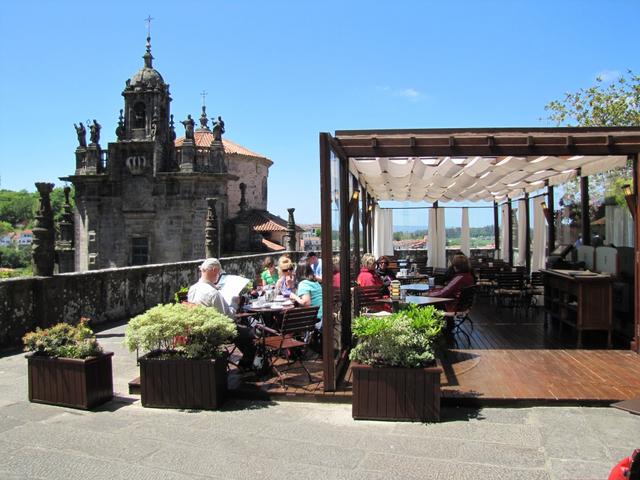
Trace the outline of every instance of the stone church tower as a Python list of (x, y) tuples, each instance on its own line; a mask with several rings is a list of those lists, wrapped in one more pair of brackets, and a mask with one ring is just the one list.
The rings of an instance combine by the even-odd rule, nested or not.
[[(103, 150), (99, 143), (101, 126), (94, 120), (89, 126), (76, 126), (79, 144), (76, 150), (76, 174), (61, 179), (74, 183), (76, 204), (75, 221), (76, 270), (80, 271), (121, 266), (173, 262), (205, 257), (204, 232), (208, 197), (215, 197), (220, 239), (223, 234), (222, 228), (229, 216), (228, 185), (238, 183), (239, 177), (229, 172), (221, 136), (224, 131), (224, 123), (219, 116), (210, 135), (210, 142), (205, 154), (199, 150), (195, 140), (195, 123), (191, 116), (181, 122), (185, 128), (185, 135), (177, 149), (173, 116), (170, 112), (171, 98), (168, 85), (153, 67), (150, 40), (148, 36), (143, 68), (127, 80), (123, 93), (124, 103), (116, 131), (117, 140)], [(86, 142), (86, 128), (90, 129), (90, 143)]]

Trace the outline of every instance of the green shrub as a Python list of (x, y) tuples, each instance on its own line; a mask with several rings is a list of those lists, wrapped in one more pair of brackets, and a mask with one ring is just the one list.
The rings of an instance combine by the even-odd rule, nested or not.
[(228, 317), (219, 312), (214, 308), (184, 304), (167, 304), (154, 307), (142, 314), (131, 319), (125, 331), (125, 342), (130, 351), (138, 349), (149, 351), (159, 350), (167, 355), (180, 355), (189, 358), (216, 358), (222, 355), (222, 345), (229, 343), (234, 339), (237, 333), (235, 323)]
[(358, 340), (358, 344), (353, 348), (350, 354), (350, 359), (363, 364), (375, 366), (386, 366), (412, 368), (426, 366), (434, 361), (434, 342), (440, 334), (445, 324), (443, 312), (436, 309), (432, 306), (422, 307), (412, 305), (405, 310), (388, 316), (376, 317), (361, 316), (355, 319), (352, 331)]
[(65, 323), (60, 323), (47, 329), (42, 329), (38, 328), (33, 332), (27, 333), (23, 338), (23, 342), (25, 346), (25, 351), (30, 351), (42, 355), (54, 357), (77, 358), (84, 358), (96, 356), (102, 353), (102, 348), (98, 343), (93, 331), (87, 325), (88, 319), (82, 318), (77, 326), (75, 326)]

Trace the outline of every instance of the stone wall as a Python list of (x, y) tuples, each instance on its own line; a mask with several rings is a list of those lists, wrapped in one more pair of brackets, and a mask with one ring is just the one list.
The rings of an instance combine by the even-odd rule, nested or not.
[(246, 186), (245, 199), (248, 209), (252, 209), (267, 210), (267, 198), (263, 191), (263, 182), (268, 178), (268, 170), (271, 163), (268, 159), (237, 154), (227, 154), (229, 165), (229, 173), (238, 176), (240, 180), (234, 181), (229, 181), (227, 191), (229, 219), (239, 215), (239, 206), (241, 198), (241, 194), (239, 184), (243, 182)]
[[(31, 277), (0, 280), (0, 349), (19, 346), (23, 335), (39, 326), (46, 327), (64, 321), (75, 323), (82, 317), (90, 317), (94, 325), (127, 319), (140, 313), (158, 304), (171, 302), (176, 291), (195, 282), (199, 276), (198, 267), (202, 260), (183, 262), (68, 273), (45, 277)], [(273, 256), (276, 261), (280, 253), (220, 258), (223, 268), (227, 273), (241, 275), (254, 280), (261, 270), (265, 257)], [(292, 252), (291, 257), (298, 258), (297, 252)]]

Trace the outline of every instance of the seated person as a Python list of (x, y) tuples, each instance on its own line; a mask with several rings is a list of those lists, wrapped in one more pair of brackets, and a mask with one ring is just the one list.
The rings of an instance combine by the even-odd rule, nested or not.
[(307, 255), (306, 261), (311, 267), (315, 277), (318, 282), (322, 282), (322, 260), (318, 258), (317, 254), (311, 250)]
[(290, 298), (301, 306), (319, 306), (317, 317), (319, 321), (316, 324), (316, 329), (321, 330), (322, 326), (322, 290), (321, 285), (317, 280), (313, 272), (311, 265), (305, 261), (298, 262), (296, 273), (296, 277), (299, 281), (297, 293), (292, 293)]
[(333, 272), (332, 285), (334, 289), (339, 290), (340, 290), (341, 283), (340, 276), (340, 256), (336, 254), (333, 258)]
[(375, 267), (376, 261), (374, 256), (370, 253), (365, 253), (362, 258), (361, 263), (361, 268), (356, 281), (358, 285), (363, 286), (383, 286), (383, 282), (381, 278), (375, 271)]
[(264, 269), (261, 274), (262, 286), (275, 285), (278, 279), (278, 274), (275, 267), (274, 261), (272, 257), (267, 257), (263, 263)]
[(288, 297), (295, 288), (296, 281), (294, 272), (293, 271), (293, 264), (290, 258), (286, 256), (280, 256), (278, 263), (280, 276), (276, 283), (276, 289), (280, 291), (283, 296)]
[(389, 294), (389, 288), (392, 280), (395, 280), (396, 277), (394, 272), (389, 268), (389, 259), (385, 256), (381, 256), (377, 262), (377, 267), (375, 272), (382, 280), (384, 287), (385, 287), (384, 294)]
[[(200, 265), (201, 276), (198, 282), (191, 286), (189, 289), (187, 298), (189, 303), (215, 308), (219, 312), (232, 318), (235, 314), (235, 310), (227, 303), (218, 289), (216, 284), (220, 278), (222, 268), (220, 262), (214, 258), (208, 258)], [(234, 342), (243, 355), (239, 363), (240, 368), (246, 370), (251, 369), (255, 356), (256, 351), (254, 343), (255, 333), (252, 328), (241, 324), (237, 324), (238, 335)]]
[(446, 286), (441, 289), (429, 293), (429, 296), (434, 297), (453, 298), (457, 300), (445, 304), (445, 309), (450, 312), (455, 310), (459, 296), (464, 288), (471, 286), (475, 284), (475, 280), (471, 272), (470, 263), (467, 257), (463, 255), (455, 255), (452, 262), (453, 277)]

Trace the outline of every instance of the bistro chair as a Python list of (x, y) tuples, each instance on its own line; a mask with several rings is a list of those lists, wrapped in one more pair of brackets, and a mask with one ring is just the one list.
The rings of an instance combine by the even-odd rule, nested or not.
[(462, 327), (467, 321), (473, 330), (473, 322), (469, 314), (473, 305), (477, 286), (473, 285), (462, 289), (459, 297), (455, 306), (455, 310), (451, 312), (446, 312), (444, 317), (453, 319), (452, 332), (454, 336), (458, 333), (463, 334), (467, 339), (468, 344), (471, 345), (470, 336)]
[(509, 306), (516, 309), (522, 306), (522, 301), (525, 293), (524, 284), (524, 277), (522, 271), (517, 271), (513, 272), (510, 271), (506, 272), (501, 272), (497, 274), (497, 285), (494, 293), (498, 306)]
[[(317, 317), (319, 306), (299, 307), (286, 310), (283, 315), (280, 328), (276, 330), (262, 326), (261, 329), (263, 334), (261, 342), (269, 368), (276, 372), (282, 386), (286, 386), (283, 373), (301, 367), (307, 374), (309, 382), (313, 381), (310, 373), (303, 361), (306, 351), (315, 331), (315, 325), (319, 321)], [(300, 367), (295, 367), (296, 363), (300, 363)], [(286, 361), (283, 365), (282, 358)]]
[(385, 309), (384, 305), (378, 301), (383, 297), (383, 286), (357, 286), (354, 287), (354, 312), (356, 316), (359, 315), (365, 311), (372, 312), (380, 311)]

